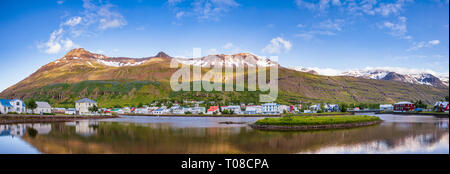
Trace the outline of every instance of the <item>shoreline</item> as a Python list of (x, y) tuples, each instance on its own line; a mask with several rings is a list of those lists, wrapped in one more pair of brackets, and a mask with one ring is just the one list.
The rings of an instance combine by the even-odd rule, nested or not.
[(204, 115), (193, 114), (187, 115), (177, 115), (173, 114), (163, 115), (145, 114), (121, 114), (118, 116), (141, 116), (158, 117), (281, 117), (281, 115)]
[(377, 120), (379, 121), (374, 121), (355, 123), (344, 123), (338, 124), (318, 125), (295, 125), (291, 126), (281, 125), (263, 125), (249, 124), (249, 126), (255, 129), (262, 130), (283, 131), (300, 131), (317, 130), (338, 129), (345, 129), (363, 127), (375, 125), (379, 124), (383, 121), (381, 120)]
[(101, 116), (97, 115), (93, 116), (73, 115), (18, 115), (9, 114), (5, 115), (0, 115), (0, 124), (6, 124), (27, 123), (41, 123), (62, 122), (67, 122), (80, 120), (89, 119), (102, 119), (117, 118), (120, 116)]
[(375, 112), (375, 114), (386, 114), (403, 115), (426, 115), (440, 117), (447, 117), (447, 118), (449, 117), (449, 113), (441, 112), (434, 113), (420, 112), (395, 112), (389, 111), (391, 112)]

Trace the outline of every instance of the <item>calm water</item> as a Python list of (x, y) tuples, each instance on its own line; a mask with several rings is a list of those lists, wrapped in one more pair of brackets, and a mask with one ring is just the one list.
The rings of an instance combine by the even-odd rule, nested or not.
[(195, 154), (214, 153), (332, 153), (433, 153), (449, 154), (449, 119), (429, 116), (377, 115), (384, 121), (381, 125), (361, 128), (338, 130), (293, 132), (261, 131), (253, 129), (244, 124), (220, 124), (220, 122), (228, 121), (252, 123), (260, 118), (167, 117), (136, 117), (126, 116), (119, 118), (104, 120), (88, 120), (64, 123), (0, 125), (0, 154), (35, 153), (148, 153), (152, 154), (159, 153), (191, 153)]

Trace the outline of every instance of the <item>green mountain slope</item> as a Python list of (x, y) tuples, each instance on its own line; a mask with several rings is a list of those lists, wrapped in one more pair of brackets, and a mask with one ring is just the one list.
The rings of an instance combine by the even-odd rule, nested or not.
[[(103, 55), (94, 54), (82, 49), (74, 49), (63, 57), (44, 66), (30, 76), (0, 93), (0, 97), (7, 98), (19, 98), (24, 99), (33, 98), (50, 102), (55, 107), (73, 107), (75, 101), (80, 98), (88, 97), (99, 101), (101, 107), (109, 107), (131, 105), (147, 104), (155, 100), (202, 100), (221, 101), (225, 103), (234, 102), (258, 103), (258, 97), (259, 91), (253, 92), (246, 91), (242, 92), (173, 92), (170, 87), (169, 82), (171, 75), (178, 70), (169, 66), (172, 58), (162, 53), (157, 56), (139, 59), (121, 58), (110, 58)], [(421, 100), (429, 104), (441, 99), (448, 94), (449, 88), (437, 88), (430, 86), (383, 80), (375, 80), (343, 76), (339, 77), (320, 76), (279, 67), (279, 93), (277, 102), (283, 103), (322, 102), (345, 103), (392, 103), (403, 100)], [(104, 61), (114, 61), (118, 63), (131, 64), (134, 66), (112, 66)], [(244, 75), (239, 74), (239, 79)]]

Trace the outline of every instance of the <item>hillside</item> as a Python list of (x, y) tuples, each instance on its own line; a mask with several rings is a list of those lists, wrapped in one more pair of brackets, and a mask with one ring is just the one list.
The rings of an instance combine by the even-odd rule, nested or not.
[[(121, 57), (117, 58), (91, 53), (83, 49), (74, 49), (61, 58), (42, 67), (30, 76), (0, 93), (1, 98), (19, 98), (24, 99), (33, 98), (50, 102), (54, 106), (72, 107), (74, 101), (80, 98), (87, 97), (97, 100), (102, 107), (108, 107), (130, 105), (146, 104), (154, 100), (168, 99), (185, 100), (211, 100), (227, 102), (250, 102), (257, 103), (259, 91), (253, 92), (173, 92), (170, 87), (169, 82), (170, 77), (178, 69), (170, 68), (171, 59), (176, 59), (181, 62), (195, 66), (199, 59), (211, 65), (220, 64), (220, 62), (209, 62), (207, 57), (195, 59), (181, 59), (173, 58), (162, 52), (155, 56), (137, 59)], [(449, 87), (439, 88), (428, 85), (413, 84), (397, 81), (368, 79), (364, 78), (345, 76), (323, 76), (297, 71), (279, 66), (279, 94), (277, 102), (284, 103), (313, 102), (360, 103), (391, 103), (403, 100), (422, 100), (430, 104), (448, 95)], [(241, 66), (248, 67), (256, 64), (263, 65), (273, 65), (277, 63), (248, 53), (232, 55), (217, 55), (225, 65), (234, 67)], [(253, 61), (244, 61), (243, 57), (249, 58)], [(224, 79), (232, 78), (227, 74)], [(237, 74), (241, 79), (244, 74)], [(245, 74), (250, 73), (246, 69)]]

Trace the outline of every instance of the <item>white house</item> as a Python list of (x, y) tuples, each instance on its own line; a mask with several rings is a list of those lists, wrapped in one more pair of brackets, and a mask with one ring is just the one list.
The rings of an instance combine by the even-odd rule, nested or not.
[(68, 108), (65, 112), (65, 114), (71, 115), (75, 115), (76, 113), (76, 109), (74, 108)]
[(379, 108), (381, 109), (379, 110), (386, 111), (392, 111), (394, 107), (393, 106), (392, 104), (380, 104)]
[(90, 107), (97, 106), (97, 102), (96, 102), (92, 100), (87, 98), (85, 98), (78, 100), (75, 104), (76, 112), (81, 115), (87, 115), (91, 114), (89, 110)]
[(272, 115), (276, 115), (280, 114), (280, 110), (279, 109), (280, 105), (276, 103), (266, 103), (262, 105), (263, 110), (263, 114)]
[(22, 100), (16, 99), (8, 100), (10, 99), (0, 99), (0, 113), (5, 114), (6, 114), (9, 112), (24, 113), (26, 112), (26, 108), (25, 104)]
[(201, 113), (205, 114), (206, 112), (206, 108), (204, 107), (194, 107), (190, 108), (190, 111), (194, 114), (200, 114)]
[(246, 109), (245, 112), (245, 114), (262, 114), (262, 106), (252, 105), (247, 105), (245, 109)]
[(36, 101), (36, 103), (37, 107), (34, 110), (28, 109), (28, 112), (31, 113), (41, 114), (46, 113), (52, 113), (52, 109), (49, 103), (48, 102)]
[(164, 107), (157, 109), (152, 112), (152, 114), (156, 115), (160, 115), (167, 114), (169, 113), (169, 109), (163, 108)]

